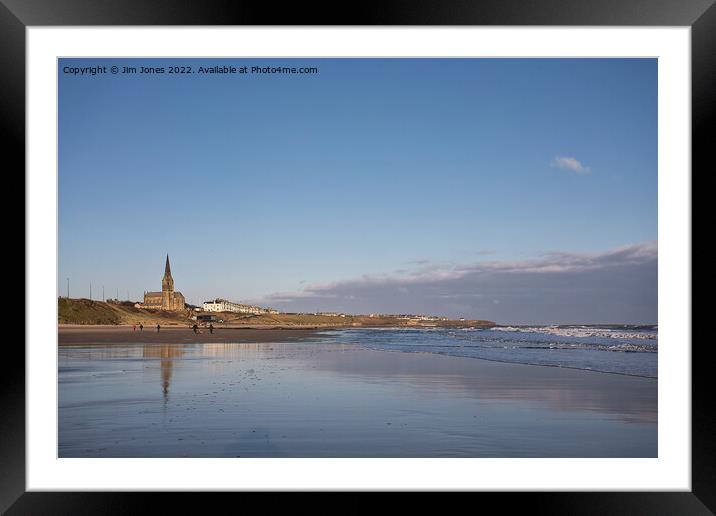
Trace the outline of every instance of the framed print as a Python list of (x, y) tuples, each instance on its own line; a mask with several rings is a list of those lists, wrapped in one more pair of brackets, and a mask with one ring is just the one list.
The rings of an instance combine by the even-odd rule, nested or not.
[(8, 346), (12, 368), (4, 386), (2, 507), (10, 514), (141, 511), (141, 491), (530, 491), (518, 499), (549, 512), (650, 512), (708, 514), (713, 508), (713, 409), (705, 397), (708, 361), (691, 337), (691, 169), (704, 161), (713, 111), (715, 10), (708, 1), (640, 9), (633, 5), (547, 4), (507, 10), (503, 4), (362, 11), (353, 20), (295, 12), (267, 13), (238, 4), (158, 6), (6, 3), (2, 8), (4, 135), (26, 170), (26, 349)]

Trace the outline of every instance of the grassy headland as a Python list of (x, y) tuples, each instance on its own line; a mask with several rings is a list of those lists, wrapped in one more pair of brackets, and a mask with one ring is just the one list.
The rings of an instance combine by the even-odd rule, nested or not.
[(191, 322), (189, 311), (177, 312), (165, 312), (158, 310), (147, 310), (135, 308), (133, 302), (125, 302), (117, 303), (96, 301), (87, 299), (77, 299), (59, 298), (58, 303), (58, 324), (87, 325), (129, 325), (141, 323), (145, 325), (185, 325)]
[[(483, 320), (425, 320), (386, 316), (353, 315), (337, 316), (314, 314), (297, 314), (287, 313), (252, 315), (225, 312), (214, 314), (224, 322), (213, 322), (214, 327), (241, 328), (330, 328), (353, 327), (488, 327), (495, 326), (495, 322)], [(185, 327), (194, 323), (191, 317), (197, 313), (191, 310), (172, 312), (136, 308), (131, 301), (118, 303), (97, 301), (86, 299), (76, 299), (58, 298), (58, 322), (62, 325), (127, 325), (142, 324), (146, 326), (180, 326)]]

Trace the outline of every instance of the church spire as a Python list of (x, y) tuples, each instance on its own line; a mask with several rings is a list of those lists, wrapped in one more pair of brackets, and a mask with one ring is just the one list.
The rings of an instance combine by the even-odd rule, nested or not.
[[(170, 264), (168, 254), (167, 255), (165, 267), (165, 273), (162, 280), (162, 290), (164, 294), (170, 295), (174, 288), (174, 283), (171, 274)], [(168, 299), (164, 304), (169, 308), (164, 309), (170, 309), (171, 302)]]

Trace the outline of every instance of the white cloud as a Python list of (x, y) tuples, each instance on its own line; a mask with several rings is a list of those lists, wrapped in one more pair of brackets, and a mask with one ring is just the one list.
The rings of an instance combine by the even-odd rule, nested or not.
[(582, 175), (587, 175), (591, 173), (590, 168), (583, 165), (580, 161), (573, 157), (569, 157), (557, 156), (552, 160), (552, 166), (563, 169)]

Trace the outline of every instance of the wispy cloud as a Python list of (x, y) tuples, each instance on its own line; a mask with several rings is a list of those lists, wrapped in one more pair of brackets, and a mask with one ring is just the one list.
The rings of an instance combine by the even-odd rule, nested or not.
[(582, 175), (587, 175), (591, 173), (590, 168), (583, 165), (580, 161), (573, 157), (556, 156), (552, 162), (552, 166), (558, 168), (566, 170)]
[(368, 275), (352, 280), (319, 285), (310, 285), (298, 292), (279, 293), (266, 297), (265, 302), (288, 311), (336, 310), (357, 313), (381, 312), (386, 313), (431, 313), (439, 315), (485, 318), (509, 323), (628, 322), (656, 322), (658, 249), (656, 242), (646, 242), (595, 253), (580, 253), (559, 251), (547, 252), (533, 259), (516, 261), (486, 261), (460, 265), (424, 263), (418, 269), (382, 275)]

